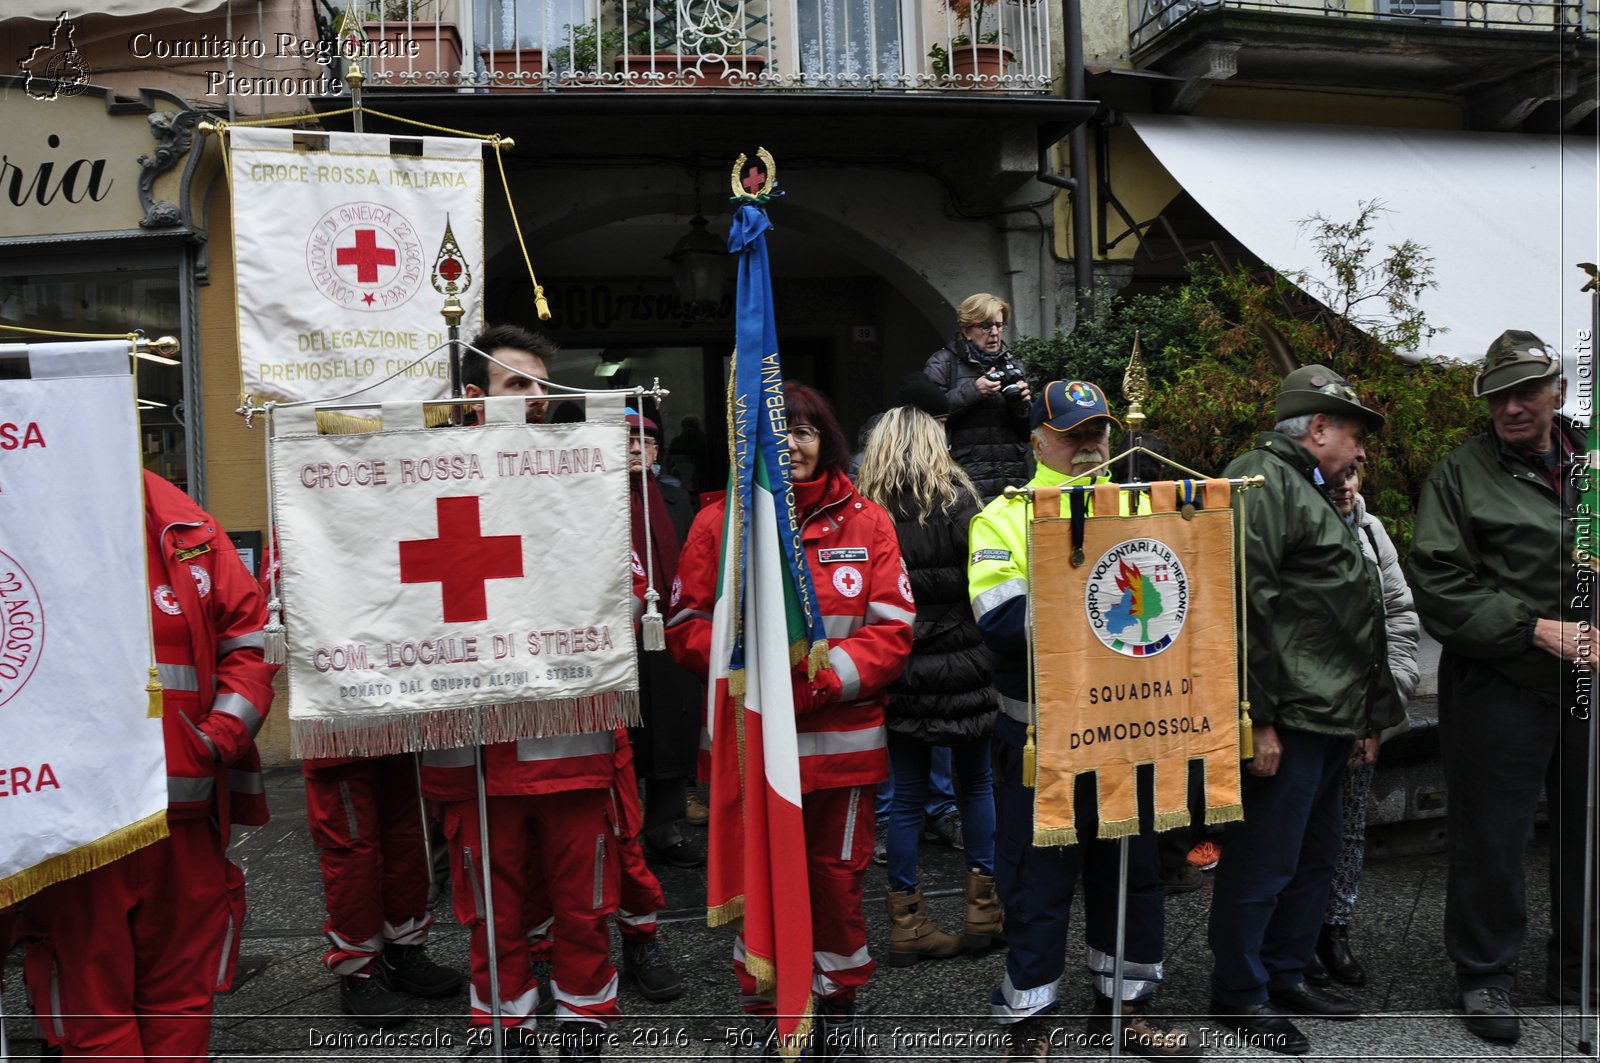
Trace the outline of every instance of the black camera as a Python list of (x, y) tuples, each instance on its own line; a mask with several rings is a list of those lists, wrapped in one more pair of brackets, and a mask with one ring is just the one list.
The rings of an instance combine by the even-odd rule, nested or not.
[(994, 365), (984, 373), (984, 378), (1001, 383), (1001, 395), (1008, 400), (1020, 398), (1025, 385), (1026, 375), (1024, 370), (1014, 362), (1008, 359)]

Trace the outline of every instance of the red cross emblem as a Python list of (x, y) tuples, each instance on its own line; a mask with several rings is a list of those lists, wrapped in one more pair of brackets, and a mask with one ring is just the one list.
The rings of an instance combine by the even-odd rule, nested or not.
[(438, 268), (439, 275), (448, 283), (454, 283), (461, 275), (464, 269), (454, 257), (446, 257)]
[(341, 265), (355, 265), (357, 269), (357, 283), (378, 283), (378, 266), (394, 266), (398, 262), (394, 249), (380, 248), (377, 244), (377, 233), (373, 228), (356, 229), (354, 246), (336, 248), (336, 264)]
[(480, 531), (479, 496), (443, 497), (436, 499), (438, 538), (399, 541), (400, 582), (405, 583), (440, 583), (445, 623), (487, 620), (486, 582), (491, 579), (521, 578), (524, 574), (520, 535), (483, 536)]
[(854, 566), (845, 565), (834, 570), (832, 580), (835, 587), (838, 592), (848, 598), (854, 598), (862, 592), (863, 584), (861, 574)]
[(752, 164), (747, 167), (745, 175), (741, 181), (741, 186), (751, 195), (758, 195), (765, 183), (766, 175), (757, 165)]

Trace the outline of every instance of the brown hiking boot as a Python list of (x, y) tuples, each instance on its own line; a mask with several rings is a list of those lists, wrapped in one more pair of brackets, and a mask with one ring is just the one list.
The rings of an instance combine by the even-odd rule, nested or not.
[(965, 911), (964, 928), (960, 940), (962, 946), (969, 954), (981, 953), (996, 945), (1003, 945), (1003, 913), (995, 892), (994, 876), (983, 874), (976, 869), (968, 869), (965, 890)]
[(944, 933), (929, 920), (921, 891), (919, 886), (907, 891), (886, 890), (890, 924), (888, 964), (896, 967), (909, 966), (924, 958), (939, 959), (950, 957), (962, 952), (962, 942), (956, 936)]
[[(1152, 1001), (1124, 1001), (1121, 1018), (1121, 1048), (1129, 1054), (1174, 1062), (1194, 1060), (1202, 1053), (1200, 1048), (1192, 1047), (1189, 1034), (1153, 1013)], [(1102, 1043), (1108, 1047), (1111, 1027), (1111, 999), (1095, 993), (1095, 1012), (1087, 1018), (1086, 1029), (1090, 1036), (1104, 1039)]]

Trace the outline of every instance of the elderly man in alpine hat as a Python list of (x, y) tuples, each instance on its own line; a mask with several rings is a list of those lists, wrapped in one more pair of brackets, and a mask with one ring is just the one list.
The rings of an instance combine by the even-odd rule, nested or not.
[(1357, 1016), (1356, 1004), (1335, 992), (1308, 984), (1303, 974), (1318, 937), (1342, 832), (1342, 782), (1355, 743), (1402, 719), (1403, 708), (1388, 668), (1381, 579), (1330, 497), (1329, 488), (1365, 457), (1365, 436), (1382, 425), (1384, 417), (1365, 406), (1343, 377), (1323, 365), (1308, 365), (1285, 376), (1276, 400), (1277, 426), (1225, 469), (1228, 477), (1264, 476), (1266, 488), (1235, 499), (1243, 523), (1248, 692), (1255, 748), (1242, 783), (1244, 819), (1229, 826), (1214, 889), (1209, 934), (1213, 955), (1212, 1010), (1218, 1024), (1241, 1031), (1262, 1047), (1290, 1054), (1305, 1054), (1311, 1043), (1283, 1011), (1345, 1020)]
[(1412, 584), (1424, 626), (1444, 646), (1439, 668), (1439, 720), (1448, 794), (1448, 867), (1444, 943), (1455, 968), (1468, 1030), (1489, 1041), (1515, 1042), (1521, 1029), (1509, 997), (1527, 919), (1523, 852), (1541, 789), (1546, 793), (1550, 822), (1549, 884), (1554, 932), (1548, 940), (1547, 994), (1557, 1001), (1576, 1002), (1579, 994), (1585, 769), (1590, 707), (1579, 702), (1578, 678), (1591, 659), (1589, 618), (1596, 575), (1574, 551), (1573, 522), (1580, 514), (1584, 443), (1581, 431), (1559, 412), (1565, 393), (1560, 357), (1532, 332), (1508, 329), (1490, 345), (1474, 383), (1474, 394), (1486, 400), (1491, 427), (1451, 452), (1435, 467), (1420, 499), (1410, 561)]

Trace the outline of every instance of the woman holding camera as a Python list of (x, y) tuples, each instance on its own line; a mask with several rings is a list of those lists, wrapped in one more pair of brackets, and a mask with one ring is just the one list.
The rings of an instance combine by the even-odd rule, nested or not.
[(1031, 395), (1021, 363), (1014, 358), (1004, 338), (1012, 310), (1004, 300), (988, 293), (977, 293), (963, 300), (958, 309), (956, 339), (929, 357), (923, 373), (946, 392), (950, 413), (946, 424), (952, 457), (969, 475), (985, 503), (1000, 493), (1007, 484), (1024, 484), (1030, 477), (1029, 414)]

